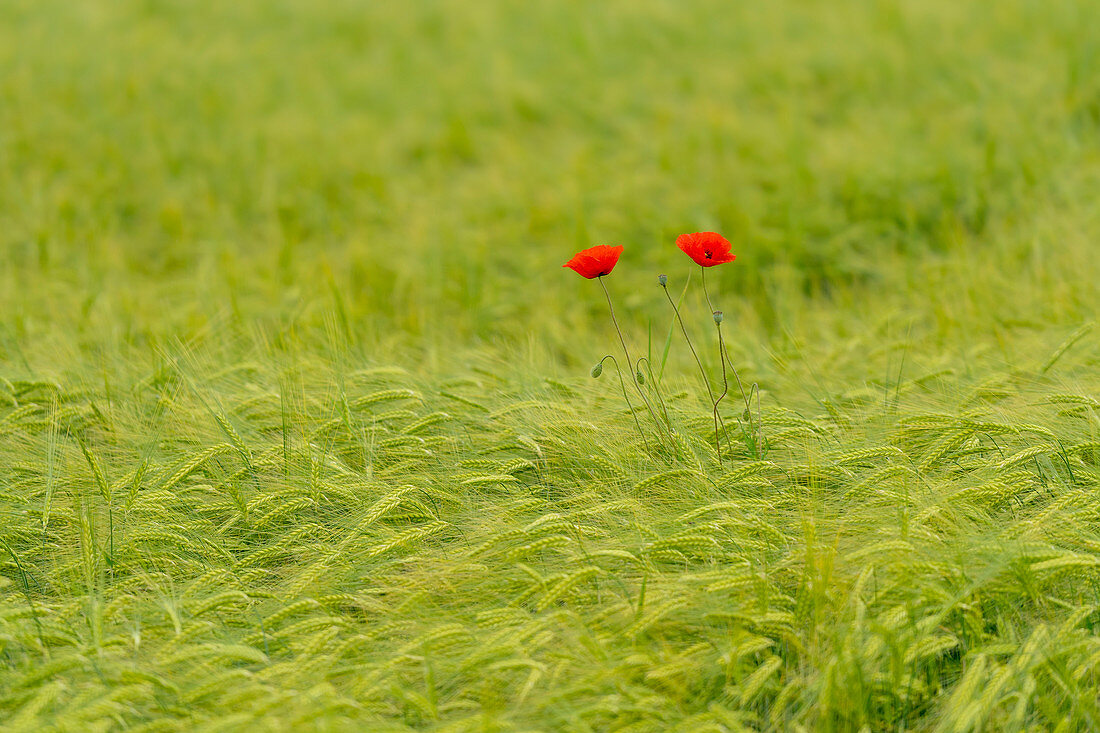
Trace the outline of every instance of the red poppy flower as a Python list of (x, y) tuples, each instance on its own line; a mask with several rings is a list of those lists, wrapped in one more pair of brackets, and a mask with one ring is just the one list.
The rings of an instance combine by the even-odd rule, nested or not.
[(623, 250), (623, 246), (599, 245), (583, 250), (562, 266), (572, 269), (585, 278), (591, 279), (610, 274), (617, 262)]
[(684, 233), (677, 237), (676, 244), (684, 252), (695, 262), (704, 267), (708, 267), (733, 261), (736, 256), (730, 253), (731, 245), (729, 241), (722, 236), (714, 232)]

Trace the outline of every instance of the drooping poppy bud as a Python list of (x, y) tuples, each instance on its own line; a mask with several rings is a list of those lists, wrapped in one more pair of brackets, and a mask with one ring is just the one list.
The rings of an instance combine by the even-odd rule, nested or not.
[(640, 368), (636, 373), (636, 379), (639, 384), (644, 384), (645, 380), (644, 376)]
[(591, 376), (594, 378), (598, 378), (601, 376), (603, 369), (603, 362), (601, 361), (594, 366), (591, 370)]

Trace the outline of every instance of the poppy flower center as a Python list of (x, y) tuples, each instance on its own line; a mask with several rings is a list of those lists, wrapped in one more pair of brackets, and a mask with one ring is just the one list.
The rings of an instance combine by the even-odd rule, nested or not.
[(704, 250), (705, 257), (708, 259), (712, 259), (712, 252), (708, 250)]

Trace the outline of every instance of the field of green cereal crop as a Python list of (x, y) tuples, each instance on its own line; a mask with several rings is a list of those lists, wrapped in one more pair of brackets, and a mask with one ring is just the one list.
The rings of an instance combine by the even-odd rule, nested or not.
[[(655, 0), (603, 2), (259, 0), (6, 0), (0, 4), (0, 729), (15, 731), (1071, 731), (1100, 729), (1100, 3), (1083, 0), (779, 0), (773, 3)], [(716, 452), (712, 402), (656, 276), (665, 273), (712, 386), (722, 381), (714, 327), (695, 267), (674, 244), (678, 233), (720, 231), (738, 258), (706, 274), (733, 367), (760, 391), (746, 422), (739, 393), (718, 406), (731, 438)], [(644, 386), (589, 372), (604, 355), (622, 353), (599, 282), (607, 286), (627, 345), (652, 364)], [(625, 246), (613, 274), (591, 282), (560, 266), (576, 252), (601, 243)], [(637, 398), (660, 393), (657, 421)], [(749, 423), (767, 442), (744, 440)]]

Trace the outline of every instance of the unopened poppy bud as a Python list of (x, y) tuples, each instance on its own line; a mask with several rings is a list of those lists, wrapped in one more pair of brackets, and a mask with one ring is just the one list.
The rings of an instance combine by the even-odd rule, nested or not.
[(599, 361), (591, 370), (591, 376), (594, 378), (598, 378), (601, 376), (603, 369), (603, 363)]
[(643, 373), (639, 370), (636, 373), (636, 379), (639, 385), (640, 384), (644, 384), (645, 380)]
[(721, 324), (723, 320), (723, 311), (713, 311), (713, 317), (716, 324)]
[(663, 287), (667, 287), (668, 278), (666, 274), (659, 274), (657, 279), (660, 286)]

